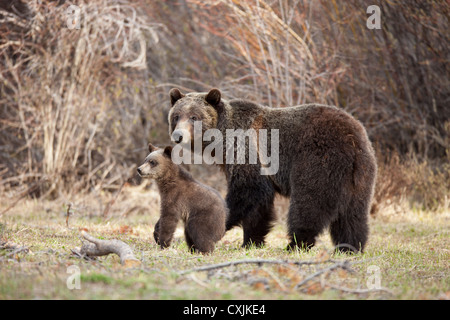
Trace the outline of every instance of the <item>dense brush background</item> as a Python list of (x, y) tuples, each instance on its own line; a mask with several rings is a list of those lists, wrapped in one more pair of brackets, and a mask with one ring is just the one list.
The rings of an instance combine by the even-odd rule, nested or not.
[[(120, 190), (125, 183), (141, 183), (134, 175), (135, 167), (145, 158), (147, 141), (157, 144), (169, 143), (167, 120), (169, 89), (176, 86), (185, 91), (206, 91), (213, 87), (220, 88), (226, 98), (247, 98), (274, 108), (314, 102), (336, 105), (348, 111), (365, 125), (376, 149), (380, 169), (373, 213), (385, 202), (406, 201), (409, 205), (426, 210), (448, 209), (450, 188), (450, 79), (449, 22), (450, 6), (448, 1), (328, 1), (293, 0), (265, 1), (215, 0), (208, 1), (186, 0), (156, 1), (97, 0), (85, 1), (0, 1), (0, 191), (14, 198), (23, 196), (55, 198), (69, 194)], [(381, 8), (381, 30), (370, 30), (366, 27), (367, 7), (374, 4)], [(67, 10), (71, 3), (80, 7), (80, 29), (68, 29), (72, 17)], [(214, 188), (224, 188), (222, 178), (218, 175)], [(213, 170), (204, 166), (198, 170)]]

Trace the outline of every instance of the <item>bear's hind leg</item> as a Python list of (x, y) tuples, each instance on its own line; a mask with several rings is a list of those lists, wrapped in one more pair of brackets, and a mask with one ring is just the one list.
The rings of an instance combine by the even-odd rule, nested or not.
[(331, 236), (337, 250), (344, 252), (363, 252), (363, 250), (368, 238), (369, 229), (368, 224), (368, 208), (364, 201), (359, 203), (356, 201), (350, 201), (350, 204), (345, 212), (339, 212), (339, 216), (335, 221), (331, 223), (330, 230)]
[(312, 201), (303, 201), (295, 200), (295, 198), (291, 198), (291, 202), (288, 214), (288, 235), (291, 241), (286, 249), (291, 250), (298, 248), (306, 250), (311, 249), (315, 244), (317, 236), (329, 225), (331, 221), (337, 214), (337, 210), (332, 209), (328, 210), (321, 209), (319, 204), (315, 205), (310, 202)]
[(207, 227), (200, 224), (196, 224), (195, 221), (188, 220), (188, 221), (185, 227), (185, 237), (190, 253), (199, 252), (203, 254), (212, 253), (215, 248), (215, 243), (212, 238), (212, 235), (208, 232)]

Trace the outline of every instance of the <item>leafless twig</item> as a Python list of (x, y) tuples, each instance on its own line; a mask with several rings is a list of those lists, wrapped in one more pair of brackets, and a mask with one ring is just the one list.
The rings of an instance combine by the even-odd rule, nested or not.
[(353, 289), (345, 287), (337, 286), (330, 284), (327, 283), (326, 285), (331, 288), (334, 289), (348, 293), (360, 294), (364, 294), (376, 292), (385, 292), (392, 295), (393, 293), (392, 291), (386, 288), (381, 287), (383, 288), (364, 289)]
[(68, 203), (66, 213), (66, 225), (68, 229), (69, 227), (69, 217), (71, 213), (70, 210), (72, 206), (72, 203)]
[(338, 262), (326, 268), (324, 268), (320, 270), (309, 276), (295, 285), (295, 289), (301, 288), (303, 286), (308, 282), (313, 279), (323, 274), (340, 268), (344, 269), (348, 269), (349, 267), (349, 263), (348, 261), (344, 261), (342, 262)]
[(204, 266), (180, 272), (181, 276), (182, 275), (194, 272), (208, 271), (218, 269), (244, 264), (255, 264), (259, 266), (264, 264), (287, 265), (294, 265), (298, 266), (307, 265), (315, 265), (322, 264), (328, 262), (333, 262), (333, 260), (319, 261), (297, 261), (279, 260), (257, 259), (247, 259), (245, 260), (231, 261), (223, 263)]
[(28, 253), (29, 252), (29, 248), (25, 246), (20, 246), (6, 242), (0, 244), (0, 249), (11, 251), (11, 252), (6, 255), (6, 257), (10, 257), (22, 252)]

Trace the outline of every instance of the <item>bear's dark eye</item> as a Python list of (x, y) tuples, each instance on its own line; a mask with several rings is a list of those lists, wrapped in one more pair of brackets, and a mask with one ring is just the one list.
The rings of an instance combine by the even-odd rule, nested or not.
[(176, 114), (173, 118), (173, 121), (176, 122), (179, 120), (179, 116), (177, 115)]
[(191, 119), (193, 121), (197, 121), (198, 120), (196, 116), (192, 116)]
[(151, 167), (155, 167), (157, 164), (158, 163), (154, 160), (150, 160), (149, 163)]

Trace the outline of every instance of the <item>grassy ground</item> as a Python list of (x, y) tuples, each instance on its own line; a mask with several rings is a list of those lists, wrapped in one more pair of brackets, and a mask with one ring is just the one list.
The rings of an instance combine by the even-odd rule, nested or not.
[[(140, 188), (125, 196), (135, 202), (141, 197), (143, 206), (130, 209), (126, 201), (117, 200), (111, 217), (105, 220), (101, 215), (91, 199), (77, 199), (77, 205), (67, 228), (65, 213), (66, 208), (63, 201), (48, 202), (44, 201), (24, 200), (0, 217), (0, 242), (4, 244), (0, 252), (0, 299), (241, 299), (450, 299), (449, 259), (450, 255), (449, 218), (448, 212), (428, 214), (423, 212), (402, 212), (390, 215), (383, 214), (371, 219), (371, 236), (365, 253), (356, 256), (330, 254), (332, 246), (327, 232), (321, 236), (316, 247), (309, 252), (288, 253), (284, 249), (287, 243), (283, 224), (278, 224), (268, 236), (267, 246), (263, 248), (241, 249), (242, 229), (233, 229), (219, 242), (214, 253), (206, 256), (189, 253), (180, 228), (172, 247), (163, 251), (155, 245), (152, 234), (154, 224), (158, 219), (157, 202), (145, 203), (149, 198), (149, 193)], [(107, 239), (120, 239), (131, 245), (143, 266), (138, 269), (124, 269), (115, 255), (99, 258), (95, 261), (84, 261), (72, 255), (71, 249), (80, 246), (80, 230), (85, 230), (97, 237)], [(264, 259), (284, 261), (313, 261), (314, 265), (302, 266), (286, 263), (275, 265), (244, 264), (205, 271), (182, 274), (182, 272), (201, 266), (245, 259)], [(75, 283), (79, 270), (80, 289), (69, 289)], [(5, 199), (0, 207), (1, 213), (11, 201)], [(348, 269), (337, 267), (348, 260)], [(319, 274), (308, 281), (303, 281), (315, 273)], [(150, 205), (151, 211), (143, 210)], [(16, 249), (6, 249), (12, 245)], [(326, 268), (333, 269), (321, 273)]]

